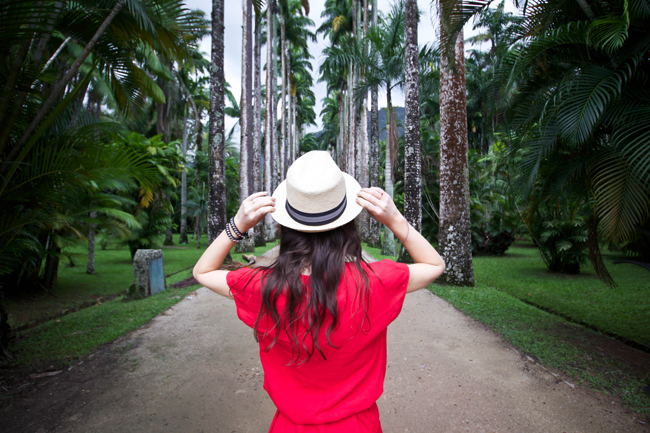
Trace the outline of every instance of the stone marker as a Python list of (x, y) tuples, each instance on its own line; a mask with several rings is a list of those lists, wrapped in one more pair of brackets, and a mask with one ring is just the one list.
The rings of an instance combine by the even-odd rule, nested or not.
[(160, 293), (166, 289), (166, 282), (164, 270), (163, 255), (163, 251), (159, 249), (140, 249), (136, 251), (133, 264), (134, 270), (134, 284), (128, 289), (128, 297), (135, 297), (140, 298)]

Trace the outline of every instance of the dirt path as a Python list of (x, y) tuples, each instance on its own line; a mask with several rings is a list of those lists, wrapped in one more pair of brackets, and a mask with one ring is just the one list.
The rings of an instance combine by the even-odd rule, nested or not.
[[(9, 427), (3, 432), (135, 432), (266, 432), (276, 409), (262, 388), (263, 375), (252, 331), (237, 319), (235, 303), (201, 288), (147, 325), (106, 348), (95, 357), (75, 366), (55, 382), (42, 386), (39, 392), (52, 394), (56, 404), (41, 408), (29, 402), (3, 415)], [(389, 328), (388, 368), (384, 395), (378, 401), (384, 432), (639, 432), (648, 431), (648, 426), (603, 394), (570, 385), (520, 355), (482, 325), (468, 318), (444, 301), (423, 290), (407, 296), (402, 314)], [(29, 408), (51, 412), (50, 416), (35, 416), (32, 422), (16, 420), (20, 416), (30, 417)], [(109, 374), (94, 374), (96, 368)]]

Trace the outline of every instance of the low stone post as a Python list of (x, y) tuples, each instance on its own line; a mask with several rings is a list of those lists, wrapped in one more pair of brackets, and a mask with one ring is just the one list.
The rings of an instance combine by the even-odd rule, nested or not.
[(166, 289), (166, 282), (164, 268), (163, 251), (158, 249), (140, 249), (136, 251), (133, 264), (134, 274), (134, 284), (127, 290), (127, 298), (140, 298), (160, 293)]

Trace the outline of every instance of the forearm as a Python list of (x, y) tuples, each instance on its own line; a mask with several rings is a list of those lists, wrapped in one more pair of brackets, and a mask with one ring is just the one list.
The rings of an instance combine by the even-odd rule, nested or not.
[(211, 272), (220, 269), (225, 259), (235, 243), (230, 240), (224, 230), (221, 233), (206, 250), (196, 264), (193, 270), (193, 275), (198, 280), (197, 276)]
[(400, 241), (406, 249), (415, 263), (420, 263), (429, 264), (435, 266), (444, 266), (444, 261), (432, 245), (400, 214), (399, 217), (387, 227), (391, 230)]

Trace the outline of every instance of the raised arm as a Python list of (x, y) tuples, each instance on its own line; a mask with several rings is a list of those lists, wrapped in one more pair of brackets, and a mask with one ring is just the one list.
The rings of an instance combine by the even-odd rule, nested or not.
[[(221, 265), (229, 252), (236, 242), (231, 241), (225, 231), (220, 234), (206, 250), (196, 264), (193, 270), (193, 276), (199, 283), (219, 294), (227, 297), (232, 298), (226, 279), (227, 271), (220, 270)], [(242, 202), (239, 210), (234, 218), (234, 222), (238, 230), (243, 233), (254, 227), (266, 214), (275, 210), (275, 198), (267, 196), (268, 192), (259, 192), (250, 196)]]
[(399, 212), (389, 194), (376, 187), (371, 188), (363, 188), (358, 194), (357, 203), (367, 210), (371, 216), (391, 230), (407, 250), (415, 264), (408, 265), (410, 273), (407, 291), (409, 293), (425, 287), (437, 278), (444, 272), (445, 264), (442, 258), (429, 242), (416, 230), (410, 224)]

